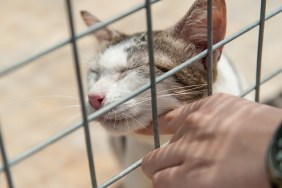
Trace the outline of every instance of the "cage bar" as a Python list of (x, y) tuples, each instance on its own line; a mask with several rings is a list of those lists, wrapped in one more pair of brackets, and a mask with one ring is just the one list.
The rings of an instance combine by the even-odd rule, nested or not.
[(0, 147), (2, 159), (4, 166), (5, 176), (6, 174), (6, 180), (9, 188), (14, 188), (14, 185), (11, 171), (10, 166), (8, 162), (8, 158), (7, 153), (5, 147), (4, 140), (1, 127), (1, 121), (0, 124)]
[(146, 0), (146, 9), (147, 31), (148, 41), (147, 39), (148, 49), (149, 60), (150, 70), (150, 75), (151, 95), (151, 100), (153, 124), (154, 142), (155, 148), (159, 148), (160, 146), (159, 132), (158, 121), (157, 102), (156, 85), (155, 71), (154, 60), (154, 47), (153, 38), (152, 23), (151, 8), (151, 4), (149, 0)]
[(213, 68), (214, 70), (213, 61), (213, 12), (213, 0), (208, 0), (207, 9), (207, 30), (208, 48), (208, 95), (212, 95), (213, 89), (212, 91), (213, 79)]
[(66, 7), (68, 16), (68, 20), (71, 37), (72, 51), (73, 56), (76, 75), (76, 78), (78, 87), (81, 106), (81, 110), (83, 119), (83, 123), (85, 140), (87, 152), (88, 161), (89, 165), (91, 179), (91, 183), (93, 188), (97, 188), (97, 184), (95, 168), (94, 163), (93, 153), (91, 143), (91, 138), (88, 119), (87, 118), (87, 112), (84, 97), (83, 86), (81, 72), (79, 63), (79, 59), (77, 45), (76, 43), (74, 23), (72, 12), (72, 7), (71, 0), (66, 0)]
[(258, 102), (260, 101), (260, 84), (261, 74), (262, 60), (263, 44), (264, 34), (265, 20), (266, 4), (266, 0), (261, 0), (260, 20), (259, 29), (258, 44), (257, 57), (257, 61), (256, 78), (256, 88), (255, 97), (255, 101)]

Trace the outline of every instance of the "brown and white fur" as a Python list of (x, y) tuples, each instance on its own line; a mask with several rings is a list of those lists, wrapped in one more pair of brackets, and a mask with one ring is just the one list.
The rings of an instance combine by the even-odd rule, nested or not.
[[(131, 35), (127, 35), (109, 28), (104, 28), (94, 33), (95, 37), (105, 46), (89, 65), (88, 82), (88, 94), (90, 111), (93, 112), (130, 94), (138, 88), (149, 82), (149, 69), (148, 60), (147, 37), (145, 32), (138, 33)], [(159, 31), (154, 31), (153, 35), (156, 75), (158, 76), (168, 71), (192, 57), (196, 55), (207, 48), (207, 0), (197, 0), (183, 18), (173, 26), (167, 29)], [(151, 121), (150, 94), (149, 90), (136, 97), (128, 101), (105, 114), (99, 120), (102, 125), (109, 131), (120, 135), (124, 135), (124, 145), (120, 149), (119, 153), (122, 153), (122, 160), (125, 166), (129, 165), (140, 158), (153, 148), (151, 136), (142, 136), (135, 133), (136, 130), (145, 128)], [(207, 96), (207, 58), (203, 58), (178, 72), (173, 77), (169, 78), (157, 85), (158, 107), (158, 113), (161, 114), (176, 108), (182, 105), (202, 98)], [(229, 93), (239, 95), (241, 91), (239, 79), (229, 62), (224, 56), (221, 56), (222, 48), (214, 50), (214, 80), (213, 91)], [(224, 0), (213, 0), (213, 37), (214, 43), (218, 42), (224, 38), (226, 30), (226, 8)], [(129, 188), (144, 188), (151, 187), (151, 183), (137, 171), (129, 175), (124, 183), (124, 187)], [(85, 11), (81, 11), (82, 17), (87, 25), (91, 26), (99, 22), (97, 18)], [(120, 137), (116, 137), (114, 144), (118, 146)], [(165, 140), (162, 136), (160, 140)]]

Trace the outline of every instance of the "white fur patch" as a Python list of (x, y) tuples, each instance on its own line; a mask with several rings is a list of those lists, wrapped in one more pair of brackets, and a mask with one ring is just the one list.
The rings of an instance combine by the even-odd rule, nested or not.
[(122, 68), (127, 66), (127, 59), (128, 53), (127, 55), (126, 49), (132, 45), (132, 41), (128, 40), (130, 41), (126, 41), (114, 46), (112, 46), (105, 51), (100, 57), (98, 63), (101, 68), (100, 70), (103, 70), (102, 74), (109, 74), (114, 73)]
[(114, 46), (112, 46), (105, 50), (96, 60), (96, 62), (92, 62), (90, 65), (90, 69), (94, 71), (95, 72), (99, 73), (99, 80), (93, 80), (90, 85), (89, 90), (89, 95), (94, 95), (98, 94), (101, 95), (105, 95), (109, 92), (111, 88), (115, 87), (119, 74), (122, 69), (127, 66), (127, 59), (128, 53), (127, 55), (126, 49), (133, 43), (130, 41), (126, 41), (124, 42)]
[(228, 60), (224, 55), (222, 55), (220, 60), (218, 63), (217, 67), (218, 73), (218, 77), (216, 81), (213, 85), (213, 92), (216, 93), (221, 92), (231, 94), (238, 96), (241, 94), (240, 81), (239, 79), (238, 81), (239, 75), (237, 75), (232, 66)]

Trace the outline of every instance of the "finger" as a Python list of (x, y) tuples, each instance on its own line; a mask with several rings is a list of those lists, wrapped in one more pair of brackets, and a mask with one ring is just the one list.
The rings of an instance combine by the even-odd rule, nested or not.
[(153, 175), (152, 179), (153, 187), (156, 188), (203, 188), (218, 187), (212, 184), (211, 185), (210, 177), (211, 173), (210, 169), (205, 168), (201, 168), (192, 170), (187, 169), (183, 163), (182, 165), (164, 169), (157, 172)]
[(170, 144), (165, 147), (155, 150), (151, 152), (145, 157), (143, 158), (142, 165), (142, 169), (144, 173), (148, 178), (152, 179), (152, 177), (157, 171), (179, 165), (182, 163), (183, 159), (184, 156), (180, 154), (180, 153), (175, 144)]
[[(181, 170), (181, 166), (172, 166), (174, 167), (167, 168), (159, 171), (154, 174), (152, 178), (153, 187), (160, 188), (166, 187), (167, 188), (173, 188), (178, 187), (176, 188), (181, 188), (181, 186), (179, 184), (183, 183), (179, 181), (180, 177), (183, 176), (184, 173), (188, 173)], [(184, 184), (183, 187), (188, 187), (186, 186), (188, 185)]]

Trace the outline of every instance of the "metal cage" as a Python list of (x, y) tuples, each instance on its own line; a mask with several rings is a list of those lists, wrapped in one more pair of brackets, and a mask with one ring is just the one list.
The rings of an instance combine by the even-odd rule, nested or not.
[[(265, 21), (268, 20), (282, 12), (282, 6), (278, 7), (266, 16), (266, 0), (261, 0), (261, 5), (260, 18), (256, 21), (248, 25), (237, 32), (227, 37), (213, 46), (213, 42), (211, 33), (212, 23), (212, 0), (208, 0), (208, 49), (197, 55), (159, 77), (155, 78), (154, 69), (154, 58), (152, 34), (151, 4), (157, 3), (159, 0), (147, 0), (143, 3), (136, 6), (116, 16), (106, 20), (78, 34), (75, 33), (71, 0), (65, 0), (65, 6), (67, 11), (70, 34), (70, 38), (66, 40), (49, 47), (49, 48), (29, 57), (22, 61), (0, 69), (0, 77), (4, 77), (10, 73), (25, 66), (39, 58), (68, 44), (72, 44), (72, 49), (75, 65), (77, 85), (78, 85), (81, 106), (82, 122), (72, 126), (54, 135), (36, 146), (31, 148), (14, 158), (8, 159), (6, 151), (4, 141), (1, 130), (0, 131), (0, 145), (3, 164), (0, 168), (0, 172), (5, 173), (7, 183), (10, 188), (14, 187), (13, 178), (11, 171), (11, 167), (21, 162), (25, 159), (42, 150), (66, 136), (82, 127), (83, 127), (85, 136), (85, 143), (87, 147), (87, 153), (92, 187), (107, 187), (137, 168), (141, 165), (142, 159), (133, 164), (129, 167), (107, 181), (101, 185), (97, 186), (93, 156), (93, 152), (91, 148), (91, 139), (88, 122), (94, 119), (130, 99), (138, 95), (151, 87), (152, 107), (153, 111), (154, 137), (155, 148), (160, 147), (159, 139), (157, 115), (156, 105), (157, 101), (156, 94), (156, 84), (166, 79), (175, 74), (181, 69), (206, 56), (208, 56), (209, 62), (209, 80), (208, 84), (209, 94), (212, 94), (212, 55), (212, 51), (232, 41), (253, 29), (259, 27), (257, 55), (256, 83), (242, 94), (242, 97), (255, 90), (255, 100), (259, 103), (260, 93), (260, 85), (278, 75), (282, 72), (282, 67), (265, 78), (261, 78), (262, 53)], [(94, 32), (142, 9), (146, 9), (148, 42), (151, 82), (138, 89), (130, 95), (117, 102), (105, 107), (91, 115), (87, 116), (84, 98), (84, 93), (82, 83), (81, 72), (79, 62), (77, 44), (77, 40), (92, 32)]]

